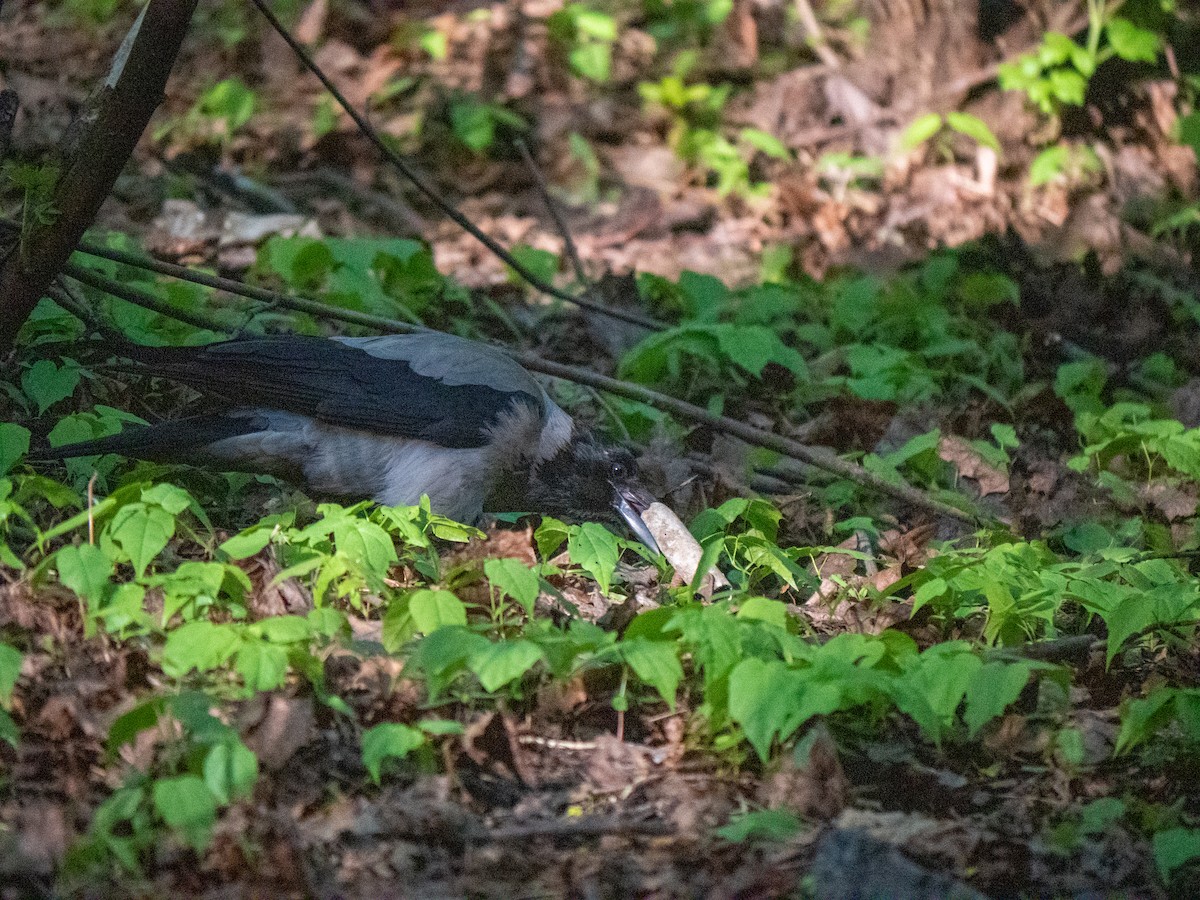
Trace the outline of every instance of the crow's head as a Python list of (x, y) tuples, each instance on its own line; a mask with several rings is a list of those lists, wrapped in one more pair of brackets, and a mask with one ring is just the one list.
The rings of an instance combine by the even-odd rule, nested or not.
[(573, 519), (618, 522), (627, 526), (637, 539), (657, 553), (659, 549), (642, 518), (642, 513), (656, 500), (639, 484), (634, 456), (626, 448), (603, 445), (588, 434), (571, 440), (554, 456), (540, 463), (531, 473), (526, 493), (530, 510)]

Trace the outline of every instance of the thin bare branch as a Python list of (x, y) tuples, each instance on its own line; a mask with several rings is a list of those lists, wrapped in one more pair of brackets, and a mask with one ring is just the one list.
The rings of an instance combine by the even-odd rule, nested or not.
[(149, 293), (120, 283), (85, 267), (72, 263), (68, 263), (61, 267), (63, 274), (90, 287), (101, 291), (121, 300), (193, 326), (220, 334), (227, 334), (228, 330), (224, 325), (206, 317), (180, 309), (164, 302)]
[(515, 144), (537, 186), (543, 202), (552, 218), (558, 231), (564, 242), (564, 250), (580, 284), (586, 286), (589, 282), (587, 275), (570, 231), (558, 207), (550, 193), (548, 184), (524, 140), (516, 139)]
[(593, 312), (656, 330), (662, 329), (664, 325), (651, 317), (631, 311), (606, 307), (563, 290), (542, 279), (518, 260), (497, 241), (479, 228), (424, 180), (411, 165), (392, 149), (362, 113), (355, 109), (341, 92), (317, 65), (310, 54), (287, 30), (269, 8), (264, 0), (251, 0), (268, 21), (272, 27), (289, 46), (308, 70), (317, 78), (334, 99), (389, 162), (428, 200), (507, 265), (531, 286), (543, 293)]

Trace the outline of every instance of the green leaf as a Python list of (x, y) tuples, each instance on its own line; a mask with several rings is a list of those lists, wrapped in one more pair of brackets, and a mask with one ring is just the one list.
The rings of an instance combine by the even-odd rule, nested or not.
[(952, 111), (946, 114), (946, 121), (950, 128), (957, 132), (962, 134), (979, 144), (987, 147), (999, 153), (1001, 149), (999, 141), (989, 127), (978, 117), (965, 113), (956, 111)]
[(250, 691), (269, 691), (280, 687), (285, 683), (288, 667), (288, 652), (282, 647), (262, 641), (246, 640), (237, 649), (235, 667)]
[(1152, 845), (1156, 865), (1161, 876), (1166, 880), (1178, 869), (1187, 863), (1200, 857), (1200, 829), (1191, 829), (1178, 827), (1156, 833), (1153, 838)]
[(364, 732), (362, 740), (362, 762), (376, 784), (380, 783), (382, 763), (387, 759), (403, 758), (426, 743), (426, 736), (416, 728), (396, 723), (381, 723)]
[(30, 434), (29, 430), (20, 425), (8, 422), (0, 423), (0, 475), (6, 474), (28, 451), (30, 443)]
[(1161, 45), (1160, 38), (1154, 32), (1141, 28), (1124, 18), (1112, 18), (1105, 27), (1108, 40), (1117, 56), (1128, 61), (1153, 63), (1157, 61)]
[(739, 133), (740, 140), (770, 157), (777, 159), (786, 160), (790, 158), (790, 154), (785, 144), (774, 135), (756, 128), (743, 128)]
[(1016, 700), (1026, 685), (1036, 665), (1029, 661), (1019, 661), (1011, 663), (988, 662), (974, 674), (966, 691), (966, 706), (964, 720), (968, 728), (968, 736), (974, 738), (983, 725), (1002, 714), (1009, 705)]
[(568, 537), (568, 552), (572, 561), (583, 569), (594, 578), (602, 593), (608, 593), (615, 568), (620, 555), (618, 539), (602, 525), (588, 522), (582, 525)]
[(194, 774), (156, 780), (152, 791), (154, 808), (166, 824), (180, 832), (189, 845), (199, 852), (206, 848), (211, 838), (212, 827), (215, 823), (217, 810), (216, 799), (203, 780)]
[(737, 615), (737, 619), (756, 620), (765, 622), (785, 630), (788, 622), (788, 614), (786, 605), (782, 602), (764, 597), (757, 596), (747, 598), (740, 602)]
[(97, 546), (90, 544), (82, 544), (77, 546), (69, 545), (63, 547), (55, 554), (54, 559), (60, 581), (78, 595), (93, 604), (98, 604), (103, 598), (113, 570), (113, 561)]
[(437, 629), (420, 640), (410, 656), (410, 664), (414, 671), (425, 672), (430, 698), (436, 697), (466, 666), (467, 660), (490, 644), (487, 638), (462, 626), (448, 626)]
[(167, 545), (175, 532), (175, 517), (162, 506), (149, 506), (143, 503), (132, 503), (118, 509), (105, 531), (106, 535), (122, 549), (130, 560), (138, 577), (142, 576), (150, 563)]
[(258, 776), (258, 759), (240, 740), (229, 740), (215, 744), (206, 755), (203, 764), (203, 778), (210, 792), (221, 804), (228, 804), (234, 799), (250, 796)]
[(556, 518), (545, 515), (534, 534), (534, 540), (537, 547), (539, 556), (548, 560), (568, 538), (572, 530), (570, 526)]
[(491, 146), (495, 139), (496, 119), (491, 106), (468, 97), (461, 96), (450, 102), (449, 110), (451, 126), (456, 138), (466, 147), (476, 152), (482, 152)]
[(1114, 754), (1119, 755), (1149, 739), (1154, 733), (1174, 718), (1177, 690), (1169, 687), (1161, 687), (1144, 698), (1132, 700), (1123, 711), (1121, 725), (1115, 745)]
[(242, 640), (236, 629), (228, 625), (221, 625), (206, 621), (196, 621), (182, 625), (169, 633), (163, 649), (162, 664), (163, 670), (169, 677), (181, 678), (193, 669), (203, 673), (211, 670), (227, 662), (239, 648)]
[(610, 80), (613, 48), (611, 43), (596, 41), (587, 41), (569, 51), (568, 58), (572, 69), (581, 76), (597, 83), (604, 83)]
[(484, 564), (484, 573), (489, 582), (504, 594), (521, 604), (529, 615), (533, 615), (534, 606), (541, 589), (537, 573), (520, 560), (511, 558), (488, 558)]
[(915, 615), (925, 605), (945, 595), (949, 589), (947, 582), (942, 577), (934, 577), (919, 586), (913, 595), (911, 615)]
[(545, 657), (544, 651), (531, 641), (523, 639), (497, 641), (473, 653), (467, 663), (468, 667), (479, 679), (485, 691), (492, 692), (522, 676)]
[(346, 556), (369, 573), (381, 578), (386, 575), (390, 567), (398, 559), (395, 547), (389, 534), (380, 526), (366, 519), (346, 516), (337, 520), (332, 532), (338, 553)]
[(427, 635), (442, 627), (455, 626), (465, 626), (467, 622), (466, 607), (458, 597), (449, 591), (428, 589), (418, 589), (408, 595), (408, 609), (418, 631)]
[(683, 676), (676, 643), (669, 641), (654, 641), (641, 638), (622, 641), (617, 645), (624, 660), (643, 682), (655, 688), (662, 698), (674, 710), (677, 688)]
[[(1177, 119), (1177, 133), (1179, 141), (1184, 145), (1192, 148), (1198, 158), (1200, 158), (1200, 111), (1194, 111)], [(4, 467), (0, 464), (0, 474)]]
[(925, 734), (935, 741), (940, 740), (942, 733), (953, 724), (959, 706), (982, 666), (982, 660), (959, 642), (949, 642), (933, 646), (924, 652), (914, 666), (904, 673), (900, 683), (904, 692), (897, 695), (897, 706), (915, 720)]
[(307, 619), (293, 615), (279, 615), (263, 619), (249, 627), (250, 632), (256, 634), (273, 643), (295, 643), (309, 640), (312, 636), (313, 632), (312, 626)]
[(165, 708), (165, 700), (161, 697), (155, 697), (136, 706), (121, 716), (110, 726), (105, 746), (109, 753), (113, 753), (132, 741), (138, 734), (157, 725)]
[(23, 656), (19, 651), (7, 644), (0, 643), (0, 704), (6, 704), (11, 698), (14, 687), (22, 666)]
[(19, 745), (20, 734), (19, 730), (9, 714), (0, 708), (0, 739), (15, 748)]
[(49, 407), (73, 394), (80, 381), (80, 368), (70, 360), (61, 368), (49, 360), (41, 359), (24, 371), (21, 382), (22, 389), (37, 405), (39, 415), (44, 414)]
[(900, 137), (899, 145), (902, 151), (909, 152), (913, 150), (930, 139), (941, 129), (943, 121), (941, 115), (937, 113), (928, 113), (918, 117), (905, 128)]
[(731, 672), (729, 680), (729, 712), (732, 719), (742, 727), (747, 739), (764, 762), (768, 759), (774, 738), (785, 740), (808, 719), (816, 715), (831, 713), (840, 707), (842, 696), (840, 688), (835, 684), (812, 684), (800, 673), (790, 669), (782, 662), (749, 658), (741, 661)]
[(803, 830), (803, 824), (796, 814), (787, 809), (769, 809), (749, 812), (734, 817), (724, 826), (716, 830), (716, 835), (729, 842), (741, 843), (753, 840), (760, 840), (776, 842), (790, 840)]

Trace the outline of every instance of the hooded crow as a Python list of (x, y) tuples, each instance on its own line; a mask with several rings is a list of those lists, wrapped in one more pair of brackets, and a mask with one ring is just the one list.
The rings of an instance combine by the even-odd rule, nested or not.
[(287, 335), (247, 338), (194, 347), (125, 346), (120, 350), (151, 374), (167, 377), (228, 403), (227, 411), (126, 430), (110, 437), (54, 448), (46, 456), (62, 458), (111, 453), (165, 462), (190, 462), (226, 469), (268, 473), (299, 481), (320, 496), (374, 500), (387, 505), (415, 504), (426, 493), (434, 511), (462, 522), (475, 523), (485, 511), (536, 512), (583, 520), (621, 521), (649, 548), (658, 549), (640, 514), (655, 500), (639, 486), (632, 453), (605, 445), (578, 428), (531, 374), (504, 353), (484, 344), (435, 331), (402, 335), (327, 338)]

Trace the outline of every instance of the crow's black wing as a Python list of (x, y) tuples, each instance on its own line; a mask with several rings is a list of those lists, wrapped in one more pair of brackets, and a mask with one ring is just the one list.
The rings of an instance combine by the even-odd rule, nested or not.
[(217, 394), (239, 406), (273, 408), (312, 417), (332, 425), (426, 440), (447, 447), (464, 448), (485, 446), (488, 431), (505, 412), (522, 403), (544, 418), (546, 398), (538, 383), (514, 361), (489, 346), (448, 335), (423, 333), (364, 339), (330, 339), (302, 336), (276, 336), (242, 339), (195, 347), (131, 348), (128, 353), (154, 373), (175, 379), (205, 393)]

